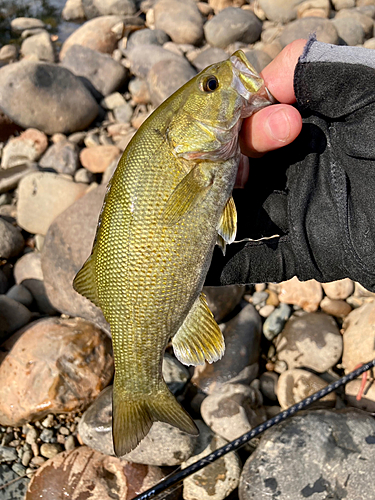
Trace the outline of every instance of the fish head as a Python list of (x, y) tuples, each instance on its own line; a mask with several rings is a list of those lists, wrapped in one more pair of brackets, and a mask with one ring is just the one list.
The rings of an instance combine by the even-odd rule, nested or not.
[(169, 127), (168, 136), (173, 147), (174, 153), (187, 159), (226, 159), (238, 151), (238, 134), (243, 118), (248, 117), (257, 110), (276, 102), (265, 86), (262, 78), (251, 65), (243, 52), (238, 50), (229, 59), (209, 66), (186, 84), (181, 90), (186, 94)]

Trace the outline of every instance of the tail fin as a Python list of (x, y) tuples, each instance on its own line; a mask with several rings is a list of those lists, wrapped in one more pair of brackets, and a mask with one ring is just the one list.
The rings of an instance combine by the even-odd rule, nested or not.
[(153, 395), (144, 395), (143, 398), (127, 393), (121, 388), (116, 388), (116, 384), (114, 384), (113, 391), (113, 437), (114, 449), (117, 456), (122, 456), (134, 449), (147, 434), (151, 427), (153, 422), (158, 421), (165, 422), (189, 434), (198, 435), (199, 431), (191, 418), (188, 414), (179, 404), (166, 385)]

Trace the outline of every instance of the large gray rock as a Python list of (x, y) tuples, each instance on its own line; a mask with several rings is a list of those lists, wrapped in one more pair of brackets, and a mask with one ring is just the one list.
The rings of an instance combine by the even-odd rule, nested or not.
[(206, 297), (209, 308), (213, 314), (215, 319), (218, 323), (222, 322), (227, 316), (233, 312), (235, 308), (239, 305), (245, 292), (245, 286), (241, 285), (231, 285), (227, 286), (205, 286), (203, 290)]
[(183, 44), (186, 43), (197, 45), (202, 41), (203, 35), (203, 18), (195, 2), (191, 0), (159, 0), (154, 7), (155, 27), (162, 30), (169, 35), (174, 42)]
[(214, 47), (225, 48), (230, 44), (236, 42), (253, 43), (259, 39), (262, 29), (262, 22), (256, 17), (254, 13), (250, 11), (232, 7), (229, 7), (221, 11), (204, 25), (204, 31), (207, 42)]
[(192, 61), (192, 63), (197, 70), (201, 71), (210, 65), (223, 61), (228, 58), (228, 54), (223, 50), (219, 48), (215, 47), (208, 47), (198, 54)]
[(127, 52), (127, 56), (130, 62), (130, 68), (132, 73), (139, 77), (145, 78), (153, 65), (163, 60), (173, 60), (183, 64), (184, 61), (189, 69), (190, 65), (186, 59), (180, 55), (172, 52), (154, 44), (150, 44), (148, 45), (135, 45)]
[(303, 500), (310, 498), (315, 500), (336, 499), (360, 500), (373, 498), (373, 485), (368, 480), (372, 473), (375, 456), (375, 420), (362, 412), (350, 410), (340, 412), (321, 410), (303, 413), (292, 418), (265, 433), (255, 451), (246, 462), (242, 472), (239, 488), (239, 500), (267, 500), (275, 497), (279, 500)]
[(340, 40), (339, 36), (334, 24), (330, 20), (316, 17), (306, 17), (289, 23), (279, 37), (280, 44), (284, 47), (295, 40), (302, 38), (308, 38), (314, 32), (318, 41), (334, 44), (338, 44)]
[(148, 74), (147, 81), (152, 103), (156, 108), (165, 100), (189, 80), (196, 75), (196, 71), (191, 66), (187, 65), (185, 59), (177, 60), (172, 58), (159, 61), (159, 62), (153, 65)]
[(86, 19), (96, 18), (95, 17), (111, 15), (125, 16), (134, 14), (136, 11), (136, 4), (134, 0), (82, 0), (82, 4)]
[(99, 215), (103, 202), (107, 186), (102, 185), (88, 193), (65, 211), (52, 223), (46, 236), (42, 252), (42, 268), (47, 293), (51, 302), (56, 309), (71, 316), (80, 316), (93, 322), (109, 333), (109, 327), (100, 309), (73, 289), (72, 283), (75, 276), (91, 253)]
[(0, 216), (0, 258), (7, 259), (11, 257), (17, 256), (22, 250), (24, 246), (24, 239), (21, 233), (21, 231), (5, 220)]
[(145, 29), (139, 30), (132, 33), (129, 37), (126, 44), (126, 50), (130, 50), (138, 45), (156, 45), (161, 46), (170, 40), (170, 37), (163, 30), (157, 29), (152, 30), (147, 28)]
[(124, 66), (113, 59), (110, 56), (80, 45), (72, 45), (67, 51), (63, 60), (62, 65), (69, 69), (73, 73), (81, 79), (89, 89), (93, 88), (103, 96), (107, 96), (119, 88), (125, 81), (127, 76), (127, 72)]
[[(123, 457), (128, 461), (142, 464), (166, 466), (178, 465), (189, 458), (194, 452), (195, 446), (199, 439), (198, 437), (191, 436), (168, 424), (160, 422), (155, 422), (148, 434), (135, 449)], [(112, 436), (112, 386), (105, 389), (83, 415), (78, 427), (78, 431), (81, 438), (84, 443), (97, 451), (110, 455), (114, 455)]]
[(25, 177), (20, 181), (18, 199), (17, 221), (19, 226), (31, 233), (45, 235), (50, 225), (55, 218), (78, 199), (84, 195), (87, 189), (87, 185), (82, 183), (76, 183), (57, 174), (48, 172), (37, 172)]
[(27, 61), (21, 61), (0, 68), (0, 108), (16, 123), (24, 128), (33, 127), (50, 134), (59, 132), (66, 133), (84, 129), (94, 120), (98, 113), (99, 108), (91, 94), (77, 77), (67, 69), (59, 66), (47, 63)]
[(333, 367), (341, 357), (343, 343), (342, 336), (334, 319), (322, 312), (311, 313), (301, 312), (296, 312), (286, 324), (283, 331), (275, 340), (277, 360), (283, 362), (288, 369), (303, 367), (311, 369), (319, 373), (322, 373)]
[(344, 18), (333, 19), (332, 21), (337, 31), (339, 36), (347, 45), (354, 46), (363, 44), (365, 39), (365, 34), (361, 24), (358, 19), (354, 17)]
[(259, 6), (264, 12), (268, 20), (284, 23), (292, 20), (296, 18), (297, 14), (297, 6), (305, 0), (259, 0)]

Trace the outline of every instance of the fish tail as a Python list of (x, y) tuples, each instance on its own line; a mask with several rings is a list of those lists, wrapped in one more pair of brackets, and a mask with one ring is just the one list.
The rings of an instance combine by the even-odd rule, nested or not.
[(128, 453), (136, 447), (149, 431), (153, 422), (158, 421), (165, 422), (189, 434), (195, 435), (199, 434), (198, 429), (189, 415), (179, 404), (165, 383), (153, 396), (149, 394), (142, 396), (128, 393), (121, 389), (116, 389), (116, 383), (113, 389), (113, 437), (114, 449), (117, 456), (122, 456)]

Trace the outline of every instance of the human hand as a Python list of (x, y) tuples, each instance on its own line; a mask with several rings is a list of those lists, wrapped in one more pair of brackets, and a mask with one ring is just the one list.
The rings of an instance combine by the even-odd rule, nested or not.
[(280, 53), (261, 73), (267, 87), (280, 104), (273, 105), (264, 108), (247, 119), (243, 123), (240, 135), (240, 146), (243, 154), (238, 173), (235, 187), (243, 187), (248, 179), (249, 171), (249, 163), (247, 157), (258, 157), (269, 151), (282, 147), (294, 141), (301, 131), (302, 125), (301, 114), (291, 105), (296, 101), (293, 85), (294, 71), (299, 57), (302, 53), (307, 40), (300, 39), (293, 42), (285, 47)]

